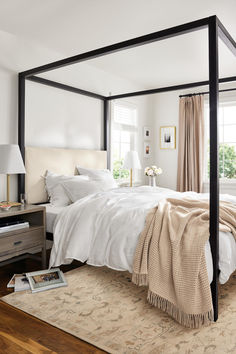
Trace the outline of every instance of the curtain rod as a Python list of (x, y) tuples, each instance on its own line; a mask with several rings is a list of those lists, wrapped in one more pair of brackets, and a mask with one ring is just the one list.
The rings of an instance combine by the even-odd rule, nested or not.
[[(185, 97), (191, 97), (197, 95), (202, 95), (209, 94), (209, 91), (205, 91), (207, 92), (192, 93), (191, 94), (179, 95), (180, 98)], [(220, 92), (225, 92), (232, 91), (236, 91), (236, 88), (233, 88), (229, 89), (224, 89), (218, 91)]]

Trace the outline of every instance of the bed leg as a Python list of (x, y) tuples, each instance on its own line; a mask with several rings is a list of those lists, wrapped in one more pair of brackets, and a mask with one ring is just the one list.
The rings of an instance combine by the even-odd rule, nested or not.
[(214, 321), (216, 322), (218, 318), (218, 279), (213, 279), (212, 283), (211, 284), (211, 289), (212, 299), (214, 314)]

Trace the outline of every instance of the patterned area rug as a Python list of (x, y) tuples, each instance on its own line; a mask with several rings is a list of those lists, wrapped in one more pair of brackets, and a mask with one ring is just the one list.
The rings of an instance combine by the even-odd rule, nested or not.
[(130, 273), (118, 272), (105, 268), (99, 268), (84, 266), (66, 273), (66, 277), (69, 286), (48, 291), (32, 294), (28, 291), (19, 293), (13, 293), (2, 298), (5, 302), (84, 340), (110, 353), (141, 353), (148, 354), (169, 353), (197, 353), (236, 353), (236, 275), (232, 276), (229, 282), (220, 288), (220, 313), (218, 322), (197, 330), (187, 329), (178, 324), (166, 314), (148, 304), (146, 300), (146, 288), (138, 287), (130, 282)]

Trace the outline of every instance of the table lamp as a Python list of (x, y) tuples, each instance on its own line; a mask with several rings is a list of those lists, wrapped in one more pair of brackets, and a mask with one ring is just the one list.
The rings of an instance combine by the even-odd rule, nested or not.
[(7, 198), (6, 202), (4, 202), (0, 203), (1, 205), (5, 204), (13, 206), (21, 205), (20, 203), (14, 202), (10, 202), (10, 174), (25, 174), (25, 169), (19, 146), (14, 144), (0, 144), (0, 174), (6, 174), (7, 176)]
[(138, 154), (136, 151), (128, 151), (125, 156), (123, 167), (125, 169), (130, 169), (130, 187), (132, 187), (132, 175), (133, 169), (141, 169), (141, 166)]

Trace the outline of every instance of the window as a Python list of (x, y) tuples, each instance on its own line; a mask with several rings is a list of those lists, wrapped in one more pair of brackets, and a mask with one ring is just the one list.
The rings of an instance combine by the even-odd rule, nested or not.
[[(219, 176), (221, 179), (230, 180), (236, 179), (236, 102), (224, 102), (220, 103), (219, 110)], [(210, 167), (209, 154), (209, 118), (206, 121), (207, 125), (206, 127), (208, 144), (207, 145), (207, 154), (206, 165), (207, 177), (209, 180), (209, 171)], [(209, 117), (209, 107), (204, 117)]]
[(112, 154), (111, 159), (113, 174), (114, 178), (120, 180), (125, 180), (129, 178), (129, 171), (122, 169), (124, 158), (126, 153), (131, 150), (135, 150), (136, 143), (137, 139), (137, 111), (136, 106), (125, 103), (114, 103), (112, 107), (112, 119), (111, 142), (111, 150)]

